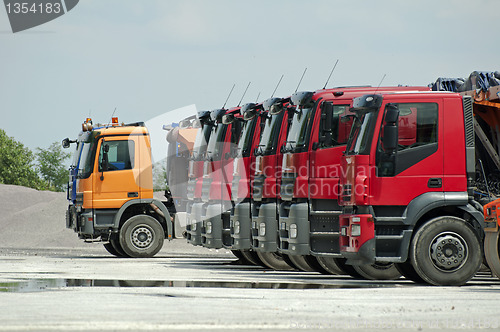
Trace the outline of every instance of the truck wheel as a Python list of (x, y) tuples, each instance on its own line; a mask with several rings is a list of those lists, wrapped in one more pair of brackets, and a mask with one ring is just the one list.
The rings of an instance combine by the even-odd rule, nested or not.
[(312, 268), (317, 272), (318, 272), (322, 274), (329, 275), (330, 273), (326, 270), (323, 267), (319, 262), (316, 256), (310, 255), (309, 255), (304, 256), (304, 257), (309, 266)]
[(396, 263), (395, 265), (398, 270), (401, 274), (401, 275), (407, 279), (416, 283), (421, 284), (425, 283), (425, 282), (418, 274), (412, 266), (410, 261), (406, 261), (408, 262), (400, 263)]
[(491, 271), (495, 275), (500, 279), (500, 243), (499, 238), (500, 232), (499, 231), (495, 232), (485, 232), (484, 248), (486, 260)]
[(164, 240), (164, 230), (157, 220), (150, 216), (146, 215), (136, 215), (127, 220), (123, 225), (120, 231), (120, 244), (126, 254), (131, 257), (136, 258), (147, 258), (152, 257), (161, 250)]
[(345, 275), (346, 274), (356, 279), (365, 279), (354, 269), (353, 265), (350, 265), (346, 263), (348, 261), (344, 258), (336, 258), (335, 261), (341, 269), (345, 271)]
[(105, 243), (103, 244), (104, 248), (111, 254), (117, 257), (126, 257), (126, 256), (120, 246), (120, 250), (117, 250), (111, 241), (107, 243)]
[(402, 274), (398, 271), (393, 263), (383, 263), (377, 262), (373, 264), (369, 264), (355, 265), (352, 267), (364, 278), (368, 280), (392, 280), (400, 278)]
[(107, 242), (109, 243), (104, 243), (103, 245), (104, 247), (108, 252), (109, 253), (117, 257), (121, 257), (121, 255), (115, 250), (111, 244), (111, 243)]
[(241, 250), (241, 253), (245, 260), (249, 262), (249, 265), (254, 265), (259, 266), (266, 267), (262, 261), (261, 261), (256, 252), (250, 249), (251, 250)]
[(275, 270), (280, 271), (291, 271), (296, 270), (285, 262), (282, 256), (282, 255), (276, 252), (263, 252), (257, 251), (257, 254), (261, 261), (268, 267)]
[(300, 271), (307, 272), (316, 272), (308, 263), (305, 259), (305, 256), (299, 255), (288, 255), (289, 258), (292, 262)]
[(326, 257), (320, 257), (320, 255), (317, 259), (319, 263), (329, 274), (336, 275), (345, 275), (346, 273), (337, 263), (336, 259), (332, 257), (324, 256)]
[(458, 286), (463, 285), (475, 275), (482, 263), (482, 253), (480, 241), (478, 237), (470, 226), (462, 219), (450, 216), (434, 218), (423, 225), (417, 230), (413, 238), (410, 249), (410, 256), (413, 267), (420, 277), (429, 284), (441, 286), (450, 285)]

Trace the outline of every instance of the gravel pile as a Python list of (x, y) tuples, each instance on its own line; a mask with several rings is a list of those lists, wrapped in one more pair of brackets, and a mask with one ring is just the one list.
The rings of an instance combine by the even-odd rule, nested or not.
[[(47, 191), (40, 191), (20, 186), (0, 184), (0, 248), (11, 249), (31, 249), (44, 251), (40, 249), (82, 249), (90, 251), (96, 251), (107, 253), (100, 242), (89, 244), (80, 239), (74, 231), (66, 228), (65, 215), (68, 204), (65, 193), (59, 193)], [(235, 258), (229, 250), (221, 249), (216, 250), (193, 246), (187, 243), (183, 238), (170, 241), (166, 241), (159, 255), (228, 257)], [(162, 193), (154, 193), (158, 199), (162, 199)]]
[(74, 248), (85, 247), (85, 243), (71, 230), (65, 228), (65, 213), (67, 206), (66, 193), (59, 193), (47, 191), (40, 191), (20, 186), (0, 184), (0, 247), (5, 248)]

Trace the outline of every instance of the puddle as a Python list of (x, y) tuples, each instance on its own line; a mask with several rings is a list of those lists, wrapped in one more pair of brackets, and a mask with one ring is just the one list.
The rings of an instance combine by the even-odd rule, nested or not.
[(363, 288), (397, 287), (402, 285), (388, 284), (378, 284), (374, 283), (366, 284), (339, 284), (280, 282), (282, 283), (268, 282), (223, 281), (213, 281), (177, 280), (173, 281), (133, 280), (75, 279), (60, 279), (28, 279), (16, 280), (9, 282), (0, 282), (0, 292), (11, 292), (15, 293), (28, 292), (38, 292), (71, 287), (172, 287), (195, 288), (243, 288), (266, 289), (331, 289), (350, 288), (348, 289)]

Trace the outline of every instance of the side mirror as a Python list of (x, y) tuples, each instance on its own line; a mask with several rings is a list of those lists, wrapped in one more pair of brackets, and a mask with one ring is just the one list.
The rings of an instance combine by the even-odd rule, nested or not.
[(62, 147), (65, 148), (69, 148), (70, 146), (70, 142), (69, 138), (64, 138), (66, 139), (63, 139), (62, 143)]
[(333, 111), (333, 104), (331, 103), (323, 103), (322, 108), (321, 120), (322, 124), (322, 130), (326, 132), (331, 131), (332, 127)]
[(385, 123), (383, 133), (383, 147), (386, 153), (391, 154), (396, 150), (398, 143), (398, 128), (399, 110), (397, 104), (389, 104), (386, 106)]
[(398, 142), (398, 127), (394, 125), (387, 125), (384, 127), (383, 138), (383, 147), (386, 153), (391, 154), (396, 150)]

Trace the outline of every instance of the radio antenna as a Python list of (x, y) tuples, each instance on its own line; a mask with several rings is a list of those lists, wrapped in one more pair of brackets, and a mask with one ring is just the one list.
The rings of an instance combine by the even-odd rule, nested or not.
[(257, 97), (256, 100), (256, 104), (258, 102), (261, 92), (259, 92)]
[(298, 89), (307, 70), (307, 67), (306, 67), (299, 82), (295, 91), (296, 93)]
[(241, 99), (237, 107), (239, 107), (247, 91), (249, 86), (250, 86), (251, 82), (252, 81), (250, 81), (247, 86)]
[(233, 86), (226, 100), (226, 101), (223, 106), (222, 109), (224, 109), (228, 100), (230, 97), (235, 86), (235, 84), (233, 84)]
[(376, 90), (374, 94), (376, 94), (382, 83), (386, 76), (386, 74), (384, 74), (381, 80), (378, 85)]
[(283, 77), (284, 77), (284, 75), (283, 73), (279, 81), (274, 90), (272, 96), (271, 94), (271, 99), (274, 95), (274, 94), (276, 91), (281, 82)]
[(331, 77), (339, 61), (339, 59), (337, 59), (337, 60), (329, 75), (327, 80), (323, 88), (323, 90), (326, 89), (327, 84), (328, 84)]

